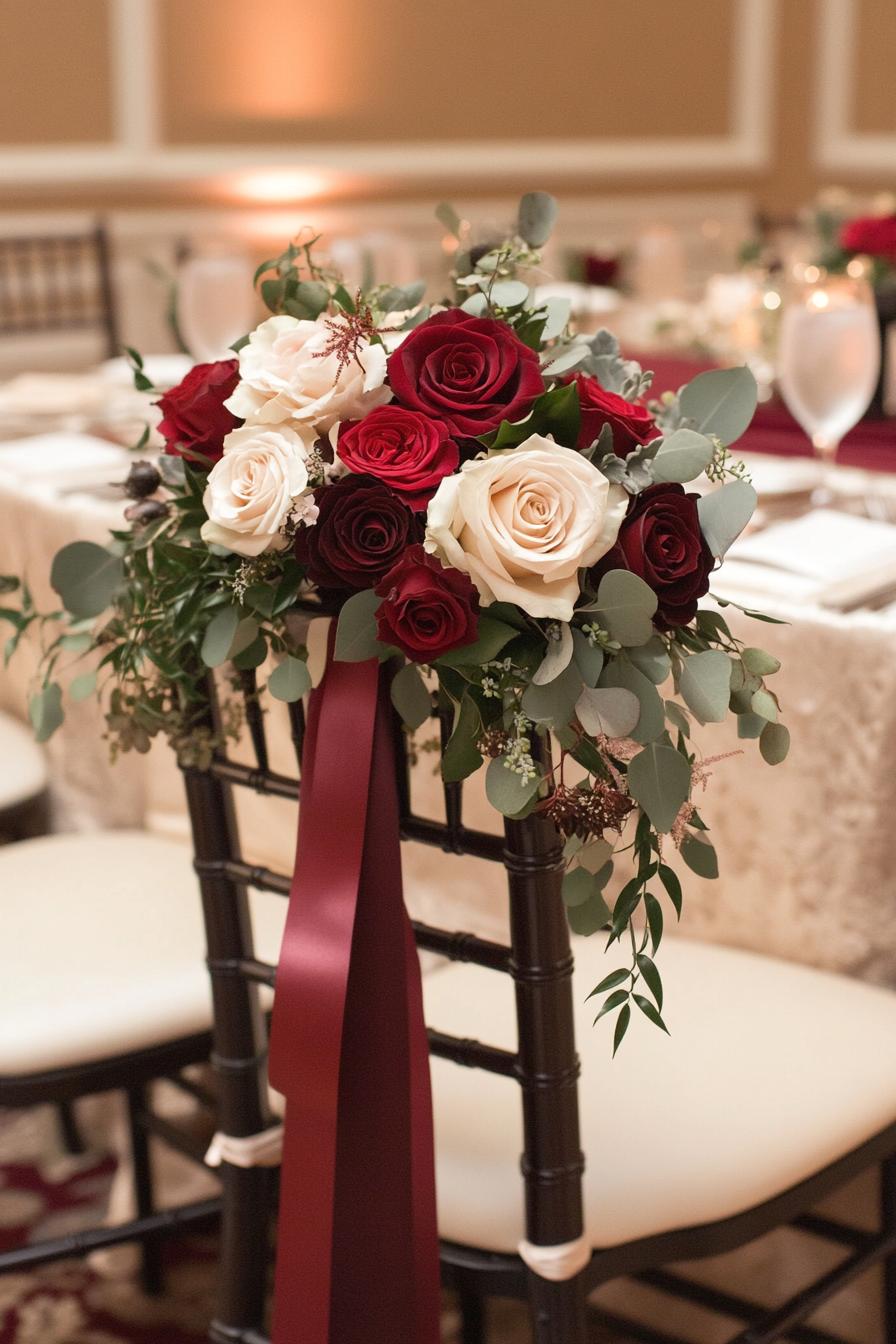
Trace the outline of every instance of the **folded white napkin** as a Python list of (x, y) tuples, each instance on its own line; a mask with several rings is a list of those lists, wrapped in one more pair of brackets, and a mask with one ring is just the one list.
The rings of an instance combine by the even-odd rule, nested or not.
[(835, 609), (848, 609), (896, 587), (896, 526), (837, 511), (818, 509), (791, 521), (779, 523), (746, 537), (735, 544), (712, 587), (720, 596), (748, 592), (808, 602)]
[(0, 443), (0, 476), (25, 484), (32, 483), (53, 489), (65, 489), (100, 482), (122, 480), (128, 469), (129, 455), (125, 449), (93, 436), (71, 432), (57, 432)]
[(735, 450), (735, 455), (742, 458), (748, 468), (752, 482), (759, 496), (768, 498), (809, 492), (819, 484), (821, 475), (821, 464), (812, 458), (780, 457), (769, 454), (740, 454)]
[(57, 416), (76, 415), (93, 416), (101, 411), (107, 391), (95, 374), (22, 373), (0, 386), (0, 416)]

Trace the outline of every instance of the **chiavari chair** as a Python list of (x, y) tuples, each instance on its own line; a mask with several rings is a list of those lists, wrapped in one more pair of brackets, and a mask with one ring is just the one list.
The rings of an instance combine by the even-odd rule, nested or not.
[[(842, 977), (676, 937), (664, 943), (673, 1037), (635, 1032), (612, 1062), (607, 1036), (591, 1027), (586, 995), (603, 973), (603, 938), (576, 939), (577, 979), (561, 892), (562, 843), (552, 823), (540, 815), (505, 822), (503, 838), (465, 825), (461, 784), (444, 784), (445, 821), (414, 811), (405, 732), (395, 719), (402, 838), (453, 855), (472, 855), (506, 872), (510, 935), (507, 944), (414, 920), (417, 946), (451, 963), (424, 979), (433, 1076), (443, 1284), (459, 1293), (464, 1344), (485, 1344), (489, 1298), (527, 1299), (535, 1344), (584, 1344), (598, 1326), (644, 1344), (686, 1344), (682, 1337), (587, 1300), (599, 1286), (624, 1277), (742, 1323), (731, 1344), (770, 1344), (785, 1337), (800, 1344), (839, 1344), (834, 1334), (805, 1323), (808, 1317), (872, 1265), (883, 1263), (886, 1339), (896, 1340), (896, 1073), (888, 1067), (896, 1019), (896, 995)], [(269, 1152), (261, 1165), (242, 1155), (271, 1133), (273, 1118), (266, 1080), (266, 1030), (257, 990), (275, 985), (276, 968), (255, 951), (247, 894), (250, 888), (289, 895), (291, 876), (244, 860), (236, 820), (235, 789), (298, 801), (305, 722), (301, 702), (288, 706), (297, 770), (286, 775), (272, 769), (254, 671), (238, 673), (255, 761), (247, 764), (218, 749), (209, 770), (186, 769), (185, 779), (206, 927), (214, 1007), (213, 1057), (220, 1088), (219, 1126), (233, 1148), (222, 1164), (222, 1243), (217, 1306), (209, 1337), (218, 1344), (264, 1344), (274, 1190)], [(693, 1280), (667, 1266), (737, 1248), (784, 1224), (842, 1248), (840, 1263), (773, 1309)], [(811, 1211), (818, 1202), (868, 1167), (881, 1167), (881, 1230), (869, 1233)], [(451, 714), (433, 706), (443, 749), (451, 732)], [(216, 687), (208, 682), (208, 727), (220, 724)], [(479, 1039), (486, 1031), (500, 1036), (499, 1045)]]
[(47, 333), (95, 330), (101, 333), (106, 356), (111, 358), (121, 352), (108, 235), (104, 223), (98, 222), (92, 229), (82, 232), (60, 232), (37, 236), (0, 236), (0, 339)]
[[(131, 1196), (120, 1201), (135, 1208), (136, 1216), (122, 1222), (60, 1235), (0, 1252), (0, 1273), (28, 1271), (52, 1261), (132, 1242), (141, 1243), (143, 1284), (149, 1292), (161, 1289), (161, 1238), (212, 1223), (220, 1211), (218, 1198), (205, 1198), (170, 1209), (155, 1206), (150, 1141), (153, 1136), (200, 1163), (208, 1146), (195, 1126), (180, 1126), (153, 1110), (151, 1092), (155, 1080), (166, 1079), (199, 1103), (207, 1113), (211, 1133), (217, 1098), (193, 1076), (190, 1066), (207, 1064), (211, 1048), (210, 1015), (203, 923), (198, 906), (191, 851), (186, 843), (132, 830), (101, 833), (55, 834), (0, 847), (0, 914), (4, 936), (4, 973), (0, 980), (0, 1107), (23, 1108), (51, 1104), (59, 1109), (67, 1149), (82, 1150), (72, 1110), (78, 1098), (116, 1090), (125, 1098), (130, 1149)], [(270, 901), (259, 914), (271, 948), (278, 946), (281, 912)]]

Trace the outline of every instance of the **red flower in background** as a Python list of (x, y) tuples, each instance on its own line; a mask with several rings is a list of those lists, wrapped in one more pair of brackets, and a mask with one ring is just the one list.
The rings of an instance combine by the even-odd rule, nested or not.
[(360, 421), (344, 422), (340, 429), (337, 450), (338, 456), (351, 471), (376, 477), (405, 498), (405, 502), (416, 511), (423, 510), (443, 477), (455, 471), (459, 464), (459, 447), (449, 436), (445, 425), (417, 412), (393, 405), (386, 405), (373, 410)]
[(426, 553), (420, 544), (408, 550), (374, 590), (384, 599), (376, 613), (378, 636), (381, 642), (399, 647), (411, 661), (428, 662), (453, 649), (474, 642), (477, 633), (479, 597), (467, 574), (443, 567), (437, 558)]
[(627, 401), (622, 397), (603, 388), (595, 376), (578, 373), (569, 378), (577, 384), (581, 414), (581, 425), (577, 445), (580, 450), (590, 447), (599, 436), (604, 425), (609, 424), (613, 434), (613, 449), (618, 456), (625, 457), (637, 447), (657, 437), (659, 432), (649, 411), (641, 404)]
[(896, 266), (896, 215), (859, 217), (845, 224), (840, 232), (840, 245), (846, 251), (865, 254), (882, 259)]
[(315, 491), (314, 496), (319, 512), (316, 524), (299, 527), (295, 539), (295, 557), (306, 566), (308, 577), (321, 588), (342, 591), (371, 589), (388, 572), (408, 547), (421, 539), (423, 526), (414, 513), (381, 482), (369, 476), (349, 475)]
[(399, 403), (444, 423), (456, 435), (475, 437), (496, 429), (502, 420), (521, 420), (544, 389), (537, 353), (528, 348), (506, 323), (492, 319), (474, 317), (456, 308), (435, 314), (413, 329), (388, 359), (388, 379)]
[(179, 384), (164, 394), (158, 401), (163, 417), (158, 428), (165, 440), (165, 453), (173, 455), (183, 455), (195, 452), (216, 461), (222, 456), (224, 437), (244, 422), (229, 411), (224, 404), (233, 392), (239, 379), (239, 361), (235, 359), (195, 365)]
[(662, 483), (649, 486), (634, 498), (621, 525), (616, 543), (591, 571), (593, 582), (612, 569), (627, 569), (641, 577), (656, 594), (659, 604), (653, 623), (661, 630), (687, 624), (695, 617), (699, 598), (707, 593), (714, 560), (701, 532), (697, 507), (698, 494), (686, 492), (680, 483)]

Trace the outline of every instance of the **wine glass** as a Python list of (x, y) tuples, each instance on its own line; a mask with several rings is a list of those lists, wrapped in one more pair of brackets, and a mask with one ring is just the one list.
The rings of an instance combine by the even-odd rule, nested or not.
[(872, 290), (864, 276), (830, 275), (811, 265), (790, 285), (782, 314), (778, 354), (778, 384), (786, 405), (808, 436), (822, 465), (822, 484), (813, 496), (813, 504), (830, 504), (835, 496), (832, 469), (842, 437), (860, 420), (870, 403), (877, 384), (881, 357), (879, 329)]
[(209, 362), (232, 357), (230, 346), (254, 326), (255, 306), (251, 264), (245, 256), (234, 253), (200, 254), (187, 257), (178, 270), (178, 327), (191, 354), (198, 362)]

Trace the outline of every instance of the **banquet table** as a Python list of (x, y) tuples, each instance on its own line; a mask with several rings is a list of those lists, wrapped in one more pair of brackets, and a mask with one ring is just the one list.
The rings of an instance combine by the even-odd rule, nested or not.
[[(896, 600), (844, 612), (789, 598), (785, 592), (755, 602), (789, 624), (761, 626), (731, 606), (725, 610), (734, 632), (750, 644), (760, 644), (782, 660), (783, 670), (774, 678), (794, 744), (787, 764), (772, 770), (761, 761), (754, 742), (739, 742), (729, 726), (709, 726), (699, 734), (705, 756), (717, 757), (700, 810), (711, 828), (722, 876), (714, 883), (681, 869), (686, 893), (682, 929), (689, 936), (750, 948), (896, 986), (896, 902), (890, 834), (896, 807)], [(187, 835), (178, 771), (163, 744), (110, 766), (100, 713), (92, 701), (68, 706), (66, 723), (50, 745), (58, 826), (63, 829), (139, 826)], [(85, 473), (80, 485), (55, 488), (41, 472), (4, 465), (4, 445), (0, 442), (0, 573), (27, 571), (39, 606), (52, 599), (46, 577), (57, 547), (80, 536), (100, 540), (120, 520), (121, 502), (110, 496), (107, 471)], [(450, 868), (422, 846), (407, 845), (404, 854), (406, 894), (414, 915), (498, 938), (506, 936), (506, 895), (499, 871), (475, 858), (451, 858)], [(720, 1257), (699, 1270), (711, 1282), (772, 1299), (827, 1264), (818, 1244), (783, 1231), (749, 1251)], [(844, 447), (844, 458), (876, 471), (843, 471), (844, 482), (858, 499), (871, 490), (896, 520), (896, 431), (891, 422), (861, 424)], [(239, 800), (248, 861), (290, 868), (295, 844), (295, 815), (289, 802), (251, 797)], [(839, 1329), (858, 1344), (872, 1344), (879, 1330), (874, 1289), (866, 1278), (819, 1316), (819, 1324)], [(803, 437), (780, 407), (764, 407), (740, 446), (753, 452), (798, 455), (805, 450)], [(0, 675), (0, 705), (21, 715), (35, 653), (27, 651)], [(441, 815), (441, 792), (430, 752), (420, 751), (412, 786), (418, 811)], [(480, 775), (465, 786), (467, 823), (497, 832), (501, 823), (484, 798)], [(289, 770), (292, 747), (280, 706), (272, 707), (269, 724), (273, 769)], [(858, 1221), (873, 1217), (873, 1192), (865, 1187), (841, 1195), (838, 1209)], [(676, 387), (696, 372), (693, 362), (658, 362), (657, 388)], [(664, 1302), (662, 1319), (667, 1329), (684, 1328)], [(806, 510), (806, 498), (796, 498), (789, 507)], [(670, 1003), (667, 1017), (675, 1030), (675, 1005)], [(644, 1290), (646, 1312), (652, 1311), (649, 1290)], [(699, 1339), (699, 1320), (687, 1324)]]

